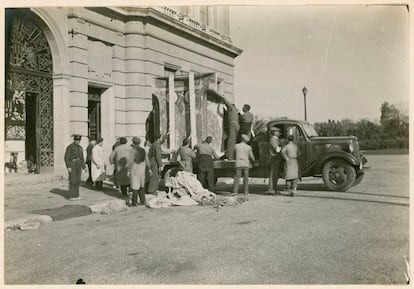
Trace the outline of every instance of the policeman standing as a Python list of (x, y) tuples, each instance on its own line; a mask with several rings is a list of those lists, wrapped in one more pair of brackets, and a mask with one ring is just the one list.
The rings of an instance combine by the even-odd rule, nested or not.
[(80, 143), (81, 137), (80, 135), (74, 135), (73, 138), (74, 142), (67, 147), (66, 149), (64, 158), (69, 175), (69, 193), (68, 199), (72, 201), (80, 200), (79, 193), (79, 189), (82, 169), (84, 169), (85, 165), (83, 153), (83, 150), (79, 143)]

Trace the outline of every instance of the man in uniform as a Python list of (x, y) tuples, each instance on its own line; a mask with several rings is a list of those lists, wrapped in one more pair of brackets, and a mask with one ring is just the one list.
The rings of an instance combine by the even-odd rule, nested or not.
[(80, 145), (81, 135), (73, 135), (74, 142), (69, 145), (66, 149), (64, 158), (69, 175), (69, 195), (68, 199), (72, 201), (80, 200), (79, 193), (79, 189), (81, 177), (81, 173), (85, 166), (83, 151), (82, 147)]

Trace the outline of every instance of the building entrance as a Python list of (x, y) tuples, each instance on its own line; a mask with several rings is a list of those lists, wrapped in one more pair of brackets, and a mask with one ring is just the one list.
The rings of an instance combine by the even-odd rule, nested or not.
[(22, 9), (16, 10), (8, 9), (6, 15), (6, 64), (6, 85), (5, 108), (5, 140), (9, 153), (17, 153), (20, 160), (25, 159), (28, 164), (28, 168), (37, 173), (53, 171), (53, 104), (52, 57), (49, 45), (42, 31), (38, 25), (38, 21), (30, 11)]
[(101, 137), (101, 99), (102, 89), (98, 88), (90, 87), (88, 89), (88, 133), (89, 139), (93, 139), (97, 140), (97, 138)]

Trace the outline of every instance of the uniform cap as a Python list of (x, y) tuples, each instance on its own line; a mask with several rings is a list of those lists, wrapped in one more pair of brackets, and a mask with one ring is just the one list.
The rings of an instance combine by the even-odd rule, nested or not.
[(75, 134), (74, 133), (73, 138), (75, 141), (80, 141), (81, 140), (81, 136), (77, 134)]

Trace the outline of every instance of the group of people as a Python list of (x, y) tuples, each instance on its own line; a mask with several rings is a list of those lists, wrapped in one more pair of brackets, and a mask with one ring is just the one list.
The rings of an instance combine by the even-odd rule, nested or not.
[(145, 193), (154, 193), (158, 190), (161, 165), (161, 145), (163, 138), (157, 137), (151, 142), (147, 141), (145, 148), (141, 147), (141, 141), (139, 137), (133, 137), (130, 145), (125, 137), (120, 137), (114, 145), (112, 151), (108, 157), (103, 147), (103, 138), (98, 138), (97, 140), (91, 139), (87, 148), (86, 164), (83, 155), (83, 150), (80, 145), (81, 135), (74, 135), (74, 142), (66, 148), (65, 157), (65, 161), (69, 176), (69, 200), (79, 200), (79, 189), (81, 178), (81, 172), (87, 165), (89, 169), (89, 177), (87, 181), (90, 185), (94, 183), (97, 190), (102, 190), (104, 181), (106, 177), (107, 163), (107, 159), (114, 167), (113, 179), (115, 187), (119, 188), (123, 196), (127, 198), (127, 202), (133, 206), (138, 206), (138, 195), (141, 204), (145, 204)]
[[(286, 145), (282, 146), (282, 142), (280, 138), (280, 129), (274, 126), (271, 130), (271, 137), (269, 141), (269, 150), (270, 154), (269, 169), (269, 178), (268, 193), (274, 195), (280, 194), (277, 190), (277, 185), (281, 170), (284, 170), (284, 177), (287, 183), (289, 195), (294, 196), (300, 176), (300, 172), (297, 159), (300, 153), (298, 147), (293, 141), (293, 135), (288, 136)], [(208, 136), (202, 143), (194, 146), (194, 150), (190, 148), (190, 143), (189, 139), (184, 139), (182, 146), (178, 149), (176, 157), (182, 169), (189, 172), (193, 172), (193, 166), (192, 161), (196, 157), (198, 165), (198, 178), (204, 188), (214, 192), (214, 185), (215, 181), (213, 160), (220, 158), (211, 145), (212, 137)], [(243, 183), (245, 199), (248, 199), (249, 189), (249, 171), (255, 161), (255, 157), (252, 148), (249, 143), (251, 137), (247, 134), (241, 134), (240, 141), (234, 147), (234, 178), (232, 195), (238, 195), (240, 179), (243, 176)]]
[[(235, 174), (234, 179), (233, 194), (237, 194), (239, 183), (239, 179), (243, 174), (245, 196), (248, 194), (248, 185), (249, 169), (255, 160), (252, 149), (248, 144), (252, 135), (252, 124), (254, 119), (253, 115), (250, 111), (250, 105), (246, 104), (243, 107), (243, 113), (240, 114), (235, 104), (223, 97), (222, 102), (226, 105), (227, 109), (226, 113), (228, 126), (227, 130), (228, 136), (227, 140), (226, 159), (231, 160), (235, 160)], [(281, 132), (279, 128), (273, 127), (271, 130), (271, 137), (269, 141), (269, 150), (271, 158), (269, 164), (269, 181), (268, 190), (269, 194), (280, 194), (277, 190), (277, 184), (281, 170), (285, 169), (284, 173), (288, 187), (289, 195), (294, 196), (297, 188), (298, 179), (300, 178), (300, 172), (297, 158), (300, 153), (296, 144), (294, 144), (292, 135), (288, 135), (288, 142), (282, 149), (282, 144), (279, 138)], [(236, 144), (238, 138), (240, 142)]]
[[(102, 190), (104, 180), (106, 176), (107, 158), (114, 167), (113, 178), (114, 187), (119, 188), (122, 194), (128, 201), (132, 191), (131, 206), (137, 206), (139, 197), (141, 205), (145, 203), (145, 193), (154, 194), (158, 189), (162, 164), (161, 153), (161, 145), (168, 133), (164, 137), (156, 136), (152, 142), (146, 141), (145, 148), (140, 146), (141, 140), (137, 137), (132, 137), (132, 142), (129, 146), (125, 137), (119, 138), (113, 146), (109, 159), (103, 147), (103, 139), (91, 140), (87, 148), (86, 163), (90, 171), (88, 182), (95, 185), (97, 190)], [(235, 105), (223, 98), (223, 101), (227, 107), (228, 133), (226, 155), (225, 160), (234, 161), (235, 165), (233, 195), (238, 194), (240, 178), (243, 177), (244, 191), (246, 199), (249, 192), (249, 170), (256, 160), (249, 142), (252, 136), (252, 128), (253, 116), (250, 112), (250, 105), (246, 104), (243, 107), (243, 114), (239, 113)], [(289, 134), (287, 143), (283, 146), (280, 136), (281, 130), (277, 127), (271, 127), (270, 131), (269, 148), (270, 157), (269, 164), (269, 179), (268, 190), (269, 194), (278, 194), (277, 185), (280, 173), (283, 168), (290, 196), (294, 196), (300, 176), (300, 172), (297, 159), (300, 153), (298, 147), (293, 141), (293, 136)], [(193, 173), (193, 159), (197, 158), (198, 168), (198, 178), (204, 188), (214, 192), (215, 177), (213, 160), (220, 158), (211, 144), (213, 137), (208, 135), (204, 141), (191, 148), (191, 137), (184, 139), (182, 145), (177, 151), (175, 157), (181, 165), (181, 169)], [(80, 145), (81, 136), (75, 134), (74, 142), (67, 147), (65, 154), (65, 161), (69, 174), (69, 182), (70, 200), (78, 200), (81, 171), (85, 166), (82, 147)]]

